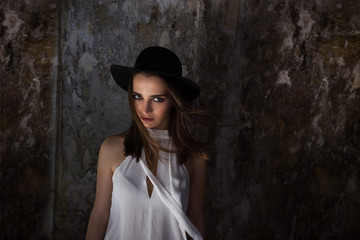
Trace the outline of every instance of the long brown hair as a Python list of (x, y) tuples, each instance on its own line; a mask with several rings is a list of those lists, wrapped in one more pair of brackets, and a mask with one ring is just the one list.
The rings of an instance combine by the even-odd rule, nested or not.
[[(169, 94), (173, 105), (170, 114), (168, 127), (169, 135), (175, 145), (179, 164), (182, 164), (188, 161), (192, 161), (196, 157), (201, 157), (208, 160), (205, 144), (195, 140), (191, 133), (192, 128), (196, 122), (196, 116), (201, 115), (202, 111), (196, 111), (191, 109), (189, 102), (186, 102), (175, 86), (167, 78), (156, 73), (146, 72), (141, 72), (149, 76), (157, 76), (163, 78), (167, 82)], [(130, 127), (124, 134), (125, 139), (124, 144), (124, 152), (126, 156), (131, 155), (139, 161), (143, 149), (144, 149), (146, 160), (151, 170), (154, 171), (153, 160), (159, 159), (159, 150), (170, 152), (171, 150), (162, 148), (159, 143), (152, 138), (137, 115), (134, 104), (133, 91), (133, 78), (129, 81), (128, 96), (129, 105), (133, 119)], [(140, 72), (134, 72), (133, 76), (138, 73)]]

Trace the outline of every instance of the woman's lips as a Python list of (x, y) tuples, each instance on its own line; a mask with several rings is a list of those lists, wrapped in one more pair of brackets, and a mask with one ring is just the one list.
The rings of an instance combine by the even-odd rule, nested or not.
[(141, 117), (142, 120), (146, 122), (150, 122), (154, 120), (153, 118), (145, 117)]

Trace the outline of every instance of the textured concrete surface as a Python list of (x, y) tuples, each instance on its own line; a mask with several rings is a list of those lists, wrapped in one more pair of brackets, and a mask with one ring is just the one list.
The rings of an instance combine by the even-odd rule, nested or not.
[(207, 31), (202, 55), (200, 84), (204, 89), (203, 101), (236, 121), (244, 121), (246, 127), (239, 131), (229, 128), (218, 129), (214, 135), (217, 140), (212, 154), (213, 160), (210, 168), (209, 197), (207, 214), (209, 239), (357, 239), (360, 235), (359, 177), (360, 99), (359, 90), (360, 38), (360, 5), (358, 1), (223, 1), (216, 3), (209, 0), (204, 21)]
[(360, 235), (360, 191), (359, 187), (360, 155), (360, 1), (290, 1), (203, 0), (173, 1), (169, 0), (67, 1), (9, 1), (1, 4), (0, 12), (1, 32), (1, 146), (1, 182), (0, 239), (83, 239), (94, 198), (97, 154), (104, 137), (126, 130), (129, 122), (126, 94), (113, 83), (108, 69), (111, 64), (131, 65), (140, 50), (149, 45), (161, 45), (173, 49), (182, 60), (185, 74), (196, 81), (203, 89), (197, 104), (222, 115), (224, 123), (242, 123), (238, 126), (202, 129), (197, 134), (206, 140), (214, 142), (210, 149), (209, 175), (206, 212), (208, 239), (358, 239)]
[(55, 142), (55, 127), (57, 63), (57, 19), (56, 1), (30, 1), (26, 3), (22, 1), (1, 1), (0, 16), (0, 57), (0, 73), (1, 79), (0, 88), (1, 126), (0, 149), (0, 186), (1, 190), (0, 201), (0, 239), (48, 239), (52, 238), (53, 224)]

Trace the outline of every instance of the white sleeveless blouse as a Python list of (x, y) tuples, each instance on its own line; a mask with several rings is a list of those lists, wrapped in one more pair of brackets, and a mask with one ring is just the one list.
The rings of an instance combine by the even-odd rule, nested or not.
[[(113, 186), (110, 215), (105, 238), (107, 240), (177, 240), (186, 239), (186, 233), (195, 240), (203, 238), (199, 232), (186, 215), (186, 211), (188, 206), (190, 182), (188, 173), (184, 165), (178, 165), (176, 153), (169, 153), (160, 151), (161, 160), (158, 160), (156, 178), (152, 173), (147, 166), (143, 152), (139, 163), (132, 156), (128, 156), (118, 167), (115, 171), (112, 178)], [(159, 141), (162, 146), (168, 149), (173, 149), (167, 130), (159, 130), (147, 129), (153, 138)], [(148, 176), (154, 187), (150, 198), (147, 189), (146, 178)]]

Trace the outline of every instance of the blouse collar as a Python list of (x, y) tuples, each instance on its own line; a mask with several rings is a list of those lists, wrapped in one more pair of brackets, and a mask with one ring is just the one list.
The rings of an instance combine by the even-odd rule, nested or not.
[(168, 130), (163, 130), (153, 129), (147, 128), (148, 132), (149, 132), (150, 136), (157, 140), (164, 139), (169, 139), (169, 135)]

